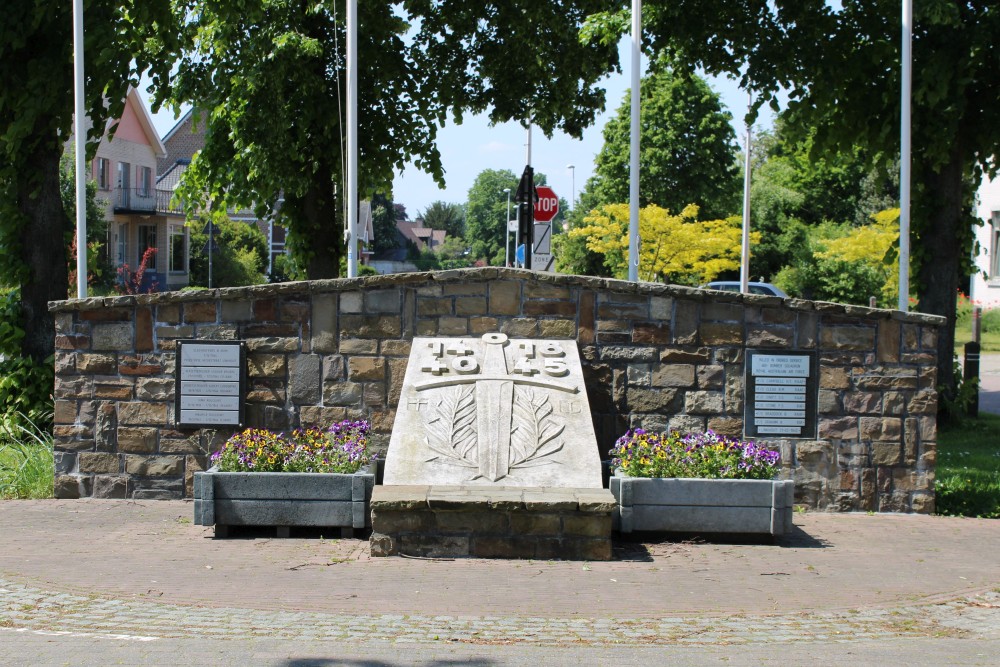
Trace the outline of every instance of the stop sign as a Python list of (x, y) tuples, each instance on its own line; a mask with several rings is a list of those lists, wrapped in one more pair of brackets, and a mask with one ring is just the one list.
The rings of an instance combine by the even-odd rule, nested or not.
[(559, 208), (559, 202), (558, 198), (550, 186), (537, 186), (536, 191), (538, 196), (538, 200), (534, 205), (534, 220), (537, 222), (550, 222), (558, 212)]

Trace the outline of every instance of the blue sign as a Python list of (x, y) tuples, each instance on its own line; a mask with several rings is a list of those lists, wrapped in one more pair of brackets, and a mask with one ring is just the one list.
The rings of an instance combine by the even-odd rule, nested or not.
[(521, 244), (517, 246), (515, 254), (515, 258), (517, 262), (523, 265), (525, 261), (525, 245)]

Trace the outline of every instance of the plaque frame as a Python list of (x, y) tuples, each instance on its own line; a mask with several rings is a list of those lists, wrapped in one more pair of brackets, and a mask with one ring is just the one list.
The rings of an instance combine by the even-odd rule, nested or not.
[[(744, 437), (756, 439), (816, 439), (818, 435), (818, 391), (819, 387), (818, 354), (814, 351), (793, 351), (777, 349), (747, 349), (745, 359)], [(787, 406), (770, 405), (760, 406), (762, 410), (773, 409), (777, 412), (786, 411), (799, 411), (798, 403), (805, 403), (800, 410), (804, 413), (799, 419), (804, 423), (794, 426), (763, 425), (758, 423), (757, 409), (759, 403), (772, 403), (760, 397), (766, 393), (759, 390), (755, 381), (755, 377), (775, 379), (775, 382), (788, 382), (787, 389), (782, 389), (802, 396), (804, 400)], [(763, 355), (774, 357), (787, 357), (794, 364), (791, 360), (808, 359), (808, 376), (801, 376), (796, 368), (787, 375), (780, 374), (755, 376), (753, 372), (754, 358)], [(779, 432), (781, 428), (791, 429), (797, 428), (799, 433)], [(804, 396), (796, 388), (805, 386)], [(778, 416), (778, 421), (784, 416)]]
[[(246, 341), (222, 341), (198, 339), (186, 339), (177, 341), (175, 361), (175, 377), (174, 424), (180, 428), (196, 428), (209, 427), (242, 429), (246, 422), (246, 394), (247, 384)], [(207, 408), (203, 411), (216, 414), (237, 412), (237, 423), (219, 419), (185, 420), (185, 410), (181, 409), (184, 397), (200, 396), (209, 397), (233, 397), (232, 393), (224, 394), (219, 393), (197, 394), (183, 391), (184, 370), (193, 368), (208, 369), (217, 369), (228, 375), (235, 375), (238, 385), (236, 397), (237, 410), (223, 410)], [(190, 350), (194, 347), (236, 347), (238, 351), (236, 363), (218, 363), (201, 366), (193, 364), (185, 364), (183, 360), (185, 346)], [(209, 377), (194, 379), (208, 383), (221, 381)]]

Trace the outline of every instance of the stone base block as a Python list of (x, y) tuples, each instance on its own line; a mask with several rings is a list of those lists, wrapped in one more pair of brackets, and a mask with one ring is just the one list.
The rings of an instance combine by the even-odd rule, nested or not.
[(588, 560), (611, 560), (611, 520), (616, 501), (607, 489), (566, 489), (510, 487), (395, 485), (375, 487), (372, 497), (372, 521), (371, 552), (373, 556), (465, 557)]

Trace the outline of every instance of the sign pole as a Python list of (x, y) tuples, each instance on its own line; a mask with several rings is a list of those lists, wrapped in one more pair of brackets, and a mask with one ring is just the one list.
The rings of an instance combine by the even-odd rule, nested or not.
[(640, 164), (639, 160), (640, 140), (640, 76), (641, 54), (641, 0), (632, 0), (632, 33), (631, 92), (630, 168), (630, 196), (628, 280), (638, 282), (639, 252), (639, 182)]
[(83, 55), (84, 37), (83, 14), (83, 0), (75, 0), (73, 8), (74, 54), (74, 83), (75, 105), (74, 127), (75, 141), (75, 179), (77, 266), (77, 296), (81, 299), (88, 297), (87, 284), (87, 247), (86, 198), (84, 102), (85, 86)]

